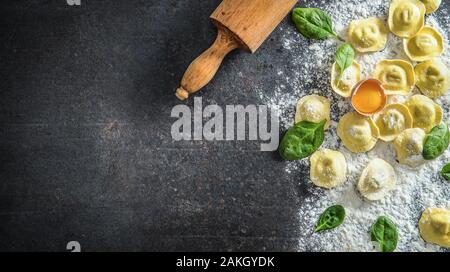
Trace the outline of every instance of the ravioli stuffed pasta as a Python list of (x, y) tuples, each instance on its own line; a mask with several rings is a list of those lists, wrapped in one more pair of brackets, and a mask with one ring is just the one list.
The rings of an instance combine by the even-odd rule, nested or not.
[(420, 233), (424, 240), (430, 243), (433, 243), (445, 247), (450, 247), (450, 210), (442, 208), (427, 208), (422, 214), (419, 223), (419, 227)]
[(426, 14), (430, 14), (436, 11), (439, 7), (442, 1), (443, 0), (421, 0), (421, 2), (423, 2), (426, 8)]
[(396, 181), (396, 175), (394, 169), (390, 164), (385, 161), (381, 159), (376, 158), (371, 161), (362, 172), (357, 187), (362, 196), (369, 200), (373, 201), (382, 199), (385, 195), (395, 187)]
[(367, 19), (352, 21), (349, 26), (348, 35), (350, 41), (354, 48), (358, 51), (363, 53), (366, 52), (374, 52), (382, 50), (386, 45), (388, 33), (389, 31), (380, 18), (373, 17)]
[(336, 187), (344, 182), (346, 178), (347, 168), (347, 164), (344, 155), (340, 152), (328, 149), (321, 149), (313, 154), (310, 159), (311, 166), (310, 173), (310, 178), (313, 183), (319, 187), (330, 188)]
[(335, 62), (332, 67), (331, 78), (331, 84), (332, 88), (335, 92), (341, 96), (346, 97), (350, 97), (352, 92), (353, 87), (361, 80), (361, 68), (359, 64), (354, 60), (350, 67), (349, 67), (342, 73)]
[(442, 61), (438, 59), (433, 59), (418, 64), (415, 66), (416, 84), (419, 89), (420, 89), (421, 93), (431, 98), (436, 98), (441, 96), (445, 94), (450, 88), (450, 71), (446, 65)]
[(426, 9), (424, 4), (418, 0), (393, 0), (390, 6), (388, 22), (390, 30), (396, 35), (403, 38), (410, 38), (417, 34), (424, 26)]
[(412, 167), (416, 167), (424, 163), (425, 161), (422, 155), (424, 142), (425, 141), (426, 133), (422, 129), (418, 128), (410, 128), (412, 129), (407, 129), (400, 133), (398, 137), (394, 140), (393, 145), (396, 152), (398, 162)]
[(380, 139), (386, 141), (392, 141), (403, 131), (408, 128), (412, 128), (413, 123), (413, 119), (408, 107), (402, 104), (398, 104), (394, 103), (387, 106), (385, 108), (381, 113), (377, 114), (374, 118), (375, 123), (379, 130), (380, 135), (379, 136)]
[(295, 122), (297, 123), (301, 121), (306, 121), (313, 122), (317, 123), (323, 120), (327, 120), (325, 125), (325, 129), (329, 128), (330, 120), (330, 101), (326, 98), (322, 96), (314, 95), (308, 95), (301, 98), (298, 103), (295, 118)]
[(339, 122), (337, 128), (337, 133), (339, 137), (342, 141), (345, 147), (351, 151), (356, 153), (365, 152), (371, 150), (375, 145), (378, 139), (379, 135), (379, 131), (372, 119), (368, 117), (363, 116), (355, 112), (349, 112), (342, 117)]
[(404, 39), (404, 48), (405, 52), (411, 60), (420, 62), (421, 61), (425, 61), (441, 55), (443, 54), (444, 50), (443, 42), (443, 38), (441, 34), (435, 29), (427, 26), (421, 30), (414, 36), (408, 39)]
[(425, 96), (421, 95), (414, 95), (405, 103), (412, 115), (413, 119), (413, 127), (422, 129), (427, 133), (435, 126), (439, 125), (442, 121), (443, 113), (442, 109), (439, 105), (429, 98)]
[(403, 60), (383, 60), (377, 63), (374, 75), (374, 77), (380, 81), (385, 89), (385, 93), (389, 95), (396, 94), (406, 95), (410, 93), (414, 87), (415, 81), (415, 77), (413, 65), (408, 62)]

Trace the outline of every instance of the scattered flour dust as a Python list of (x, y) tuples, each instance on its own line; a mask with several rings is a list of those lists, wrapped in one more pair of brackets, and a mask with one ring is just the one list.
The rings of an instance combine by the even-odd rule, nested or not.
[[(300, 35), (292, 24), (283, 28), (282, 44), (292, 55), (291, 71), (279, 71), (280, 87), (270, 94), (262, 91), (256, 91), (263, 102), (280, 110), (280, 121), (282, 128), (286, 129), (293, 124), (295, 105), (300, 97), (313, 93), (325, 96), (331, 100), (331, 111), (332, 125), (326, 132), (326, 139), (322, 147), (341, 151), (346, 158), (348, 166), (348, 177), (345, 184), (330, 190), (314, 187), (308, 179), (299, 180), (300, 184), (308, 183), (308, 196), (302, 200), (298, 216), (300, 231), (297, 251), (371, 251), (375, 250), (367, 231), (379, 215), (385, 215), (391, 218), (397, 225), (399, 233), (398, 251), (439, 251), (444, 249), (434, 245), (425, 243), (420, 237), (417, 224), (423, 210), (430, 206), (450, 208), (450, 183), (442, 180), (438, 173), (442, 166), (450, 160), (450, 154), (448, 150), (439, 158), (414, 169), (398, 164), (395, 159), (395, 152), (391, 144), (379, 141), (374, 149), (367, 153), (353, 154), (342, 145), (336, 134), (336, 125), (340, 117), (351, 110), (350, 102), (333, 92), (330, 85), (330, 72), (338, 42), (334, 40), (318, 41), (308, 41)], [(382, 17), (386, 22), (390, 0), (361, 1), (357, 0), (320, 0), (318, 1), (301, 1), (301, 5), (309, 7), (322, 7), (332, 18), (335, 29), (342, 37), (346, 37), (346, 28), (352, 20), (375, 16)], [(355, 188), (362, 170), (374, 158), (382, 158), (393, 166), (397, 175), (396, 189), (388, 194), (383, 200), (372, 202), (364, 201)], [(358, 55), (357, 60), (362, 66), (364, 77), (369, 77), (378, 61), (382, 59), (408, 59), (403, 50), (402, 40), (390, 33), (386, 48), (380, 52)], [(336, 229), (317, 234), (312, 231), (321, 213), (332, 204), (341, 204), (346, 208), (347, 216), (343, 225)], [(449, 45), (447, 37), (450, 24), (448, 16), (427, 15), (426, 24), (436, 27), (444, 36), (446, 47)], [(309, 167), (309, 158), (300, 161), (286, 162), (286, 175), (294, 175), (305, 166)], [(446, 119), (448, 121), (450, 94), (435, 101), (443, 107)], [(450, 50), (446, 48), (446, 52), (441, 59), (450, 66)], [(403, 102), (406, 98), (399, 96), (390, 98), (391, 102), (395, 101)]]

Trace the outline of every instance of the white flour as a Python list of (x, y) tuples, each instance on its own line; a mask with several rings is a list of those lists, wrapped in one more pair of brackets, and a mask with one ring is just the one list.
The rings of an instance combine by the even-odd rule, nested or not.
[[(422, 211), (429, 206), (450, 207), (450, 183), (440, 178), (438, 172), (445, 163), (450, 161), (450, 152), (448, 151), (437, 160), (429, 162), (418, 168), (414, 169), (398, 164), (395, 160), (395, 152), (391, 144), (379, 141), (374, 149), (368, 153), (356, 154), (349, 152), (341, 143), (336, 134), (336, 125), (341, 116), (352, 110), (349, 101), (339, 96), (332, 91), (330, 84), (330, 72), (336, 49), (340, 43), (334, 40), (318, 41), (309, 41), (299, 34), (293, 25), (283, 28), (283, 47), (292, 54), (291, 66), (294, 72), (288, 76), (282, 70), (277, 74), (281, 83), (275, 92), (268, 94), (262, 91), (258, 91), (262, 101), (267, 104), (280, 109), (282, 128), (286, 129), (293, 124), (295, 105), (300, 97), (312, 93), (322, 95), (330, 99), (332, 106), (332, 121), (330, 129), (326, 133), (326, 139), (322, 147), (341, 151), (346, 156), (348, 167), (348, 177), (345, 184), (335, 189), (326, 190), (313, 186), (309, 179), (301, 179), (299, 183), (308, 183), (309, 196), (301, 201), (298, 215), (300, 228), (298, 246), (298, 251), (369, 251), (374, 250), (367, 231), (379, 215), (387, 215), (397, 224), (399, 235), (398, 251), (431, 251), (442, 250), (440, 247), (425, 243), (419, 236), (417, 223)], [(390, 0), (374, 0), (368, 1), (352, 0), (330, 1), (299, 2), (309, 7), (320, 6), (332, 17), (335, 30), (344, 37), (348, 25), (352, 20), (378, 16), (386, 20)], [(372, 158), (382, 158), (393, 166), (397, 175), (397, 186), (383, 200), (375, 202), (364, 201), (355, 189), (356, 184), (362, 171)], [(377, 62), (382, 59), (408, 59), (404, 53), (401, 39), (390, 33), (386, 49), (381, 52), (358, 55), (357, 60), (362, 66), (364, 78), (370, 76)], [(341, 204), (346, 208), (347, 216), (344, 224), (334, 230), (316, 234), (313, 230), (319, 216), (331, 204)], [(444, 36), (446, 45), (450, 24), (449, 19), (429, 15), (426, 20), (426, 24), (436, 27)], [(300, 161), (286, 162), (286, 175), (293, 175), (309, 164), (309, 158)], [(449, 114), (448, 109), (450, 94), (437, 100), (445, 112), (444, 120), (448, 120)], [(442, 60), (450, 66), (450, 56), (447, 48)], [(390, 101), (405, 101), (403, 96), (390, 97)]]

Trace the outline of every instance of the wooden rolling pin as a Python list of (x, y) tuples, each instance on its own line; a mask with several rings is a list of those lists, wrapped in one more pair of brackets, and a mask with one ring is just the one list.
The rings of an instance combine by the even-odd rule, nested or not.
[(241, 48), (254, 53), (297, 2), (297, 0), (224, 0), (213, 13), (210, 18), (216, 26), (218, 30), (217, 38), (210, 48), (204, 52), (192, 62), (185, 73), (181, 82), (181, 86), (176, 90), (176, 96), (182, 100), (188, 99), (189, 95), (198, 91), (211, 81), (221, 64), (225, 56), (234, 49)]

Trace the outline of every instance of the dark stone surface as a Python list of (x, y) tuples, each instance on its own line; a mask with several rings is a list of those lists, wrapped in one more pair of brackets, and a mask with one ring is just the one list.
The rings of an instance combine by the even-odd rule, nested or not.
[[(297, 224), (296, 211), (301, 201), (302, 189), (298, 184), (300, 176), (287, 178), (280, 161), (276, 160), (273, 153), (259, 151), (259, 144), (247, 141), (216, 142), (198, 141), (173, 142), (169, 128), (176, 119), (169, 117), (172, 107), (180, 103), (173, 94), (188, 64), (214, 40), (215, 30), (208, 18), (220, 1), (174, 0), (159, 1), (153, 0), (82, 1), (81, 7), (68, 6), (65, 0), (41, 1), (3, 1), (0, 10), (0, 31), (2, 35), (0, 46), (0, 93), (0, 250), (38, 251), (64, 251), (68, 241), (79, 241), (84, 251), (234, 250), (295, 250)], [(251, 85), (255, 80), (269, 89), (276, 84), (271, 76), (277, 67), (285, 67), (289, 53), (281, 51), (276, 31), (255, 55), (241, 51), (232, 53), (213, 82), (201, 92), (204, 104), (255, 104), (259, 102)], [(236, 76), (241, 71), (246, 78)], [(192, 99), (186, 103), (192, 107)]]
[[(0, 251), (64, 251), (68, 241), (79, 240), (83, 251), (292, 251), (296, 249), (299, 230), (298, 210), (304, 197), (310, 194), (307, 181), (308, 169), (287, 175), (283, 164), (273, 152), (259, 152), (259, 143), (247, 141), (172, 141), (170, 129), (175, 119), (170, 117), (172, 107), (180, 103), (173, 94), (188, 64), (212, 43), (217, 33), (208, 18), (221, 0), (83, 0), (80, 7), (66, 5), (66, 0), (26, 1), (4, 0), (0, 7), (0, 216)], [(273, 90), (277, 83), (276, 71), (281, 70), (289, 75), (291, 54), (280, 43), (282, 33), (278, 28), (254, 55), (239, 51), (232, 52), (213, 81), (200, 93), (204, 104), (261, 104), (253, 87), (255, 81), (262, 90)], [(293, 27), (288, 19), (284, 19), (283, 27)], [(310, 6), (323, 1), (308, 1)], [(193, 99), (185, 103), (192, 108)]]

